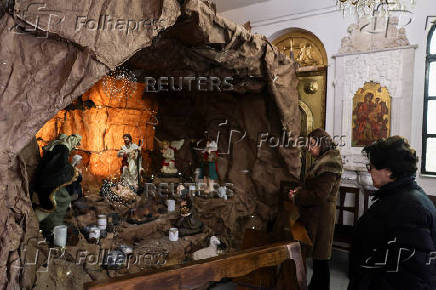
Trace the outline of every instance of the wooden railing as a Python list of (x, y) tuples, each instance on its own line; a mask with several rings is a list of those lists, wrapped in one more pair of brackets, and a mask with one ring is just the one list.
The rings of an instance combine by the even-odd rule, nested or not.
[(300, 243), (296, 242), (284, 242), (246, 250), (205, 260), (198, 261), (183, 265), (177, 265), (163, 268), (154, 273), (138, 273), (117, 278), (105, 281), (90, 282), (85, 284), (85, 289), (96, 290), (101, 290), (105, 289), (110, 290), (159, 289), (171, 290), (186, 289), (191, 289), (200, 287), (211, 281), (219, 281), (224, 278), (232, 278), (244, 276), (255, 270), (266, 267), (279, 265), (288, 260), (292, 260), (295, 264), (296, 279), (300, 290), (307, 290), (306, 275), (301, 253)]

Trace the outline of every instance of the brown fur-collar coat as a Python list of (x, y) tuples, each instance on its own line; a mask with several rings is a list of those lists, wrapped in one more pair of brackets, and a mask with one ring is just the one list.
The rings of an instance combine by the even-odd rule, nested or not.
[(313, 251), (312, 255), (314, 259), (326, 260), (330, 259), (334, 230), (336, 214), (336, 205), (337, 193), (340, 185), (342, 170), (342, 162), (340, 154), (338, 150), (329, 150), (317, 158), (306, 178), (303, 187), (294, 194), (294, 201), (300, 212), (300, 219), (306, 227), (313, 243)]

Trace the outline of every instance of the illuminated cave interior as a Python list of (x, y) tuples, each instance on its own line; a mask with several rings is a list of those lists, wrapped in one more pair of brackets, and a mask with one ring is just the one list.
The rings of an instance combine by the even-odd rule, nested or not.
[[(61, 134), (80, 134), (82, 138), (81, 145), (71, 155), (78, 154), (82, 156), (82, 161), (81, 165), (84, 178), (83, 184), (84, 190), (89, 192), (98, 191), (102, 179), (115, 179), (120, 177), (121, 158), (116, 155), (123, 143), (122, 134), (129, 133), (136, 144), (141, 140), (142, 144), (142, 151), (143, 167), (147, 173), (151, 172), (151, 162), (150, 155), (153, 150), (153, 139), (156, 125), (157, 103), (150, 97), (143, 96), (144, 83), (133, 83), (134, 90), (127, 90), (122, 81), (112, 78), (103, 78), (65, 109), (60, 111), (39, 130), (36, 136), (41, 155), (42, 155), (42, 147)], [(116, 95), (112, 96), (104, 85), (119, 88)]]

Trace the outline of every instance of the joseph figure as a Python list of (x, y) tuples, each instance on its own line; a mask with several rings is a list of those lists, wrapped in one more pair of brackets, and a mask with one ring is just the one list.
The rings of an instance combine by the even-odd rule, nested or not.
[(121, 173), (121, 180), (127, 184), (134, 187), (135, 190), (137, 190), (139, 186), (138, 179), (139, 181), (139, 176), (140, 172), (144, 170), (142, 167), (142, 159), (140, 156), (141, 146), (136, 145), (132, 142), (132, 138), (130, 134), (123, 134), (124, 145), (120, 148), (122, 149), (118, 152), (118, 156), (123, 158), (122, 162)]

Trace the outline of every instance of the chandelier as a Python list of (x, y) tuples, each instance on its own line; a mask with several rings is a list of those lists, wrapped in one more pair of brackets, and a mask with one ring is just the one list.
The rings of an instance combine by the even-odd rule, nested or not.
[(336, 4), (338, 9), (342, 10), (344, 15), (355, 15), (359, 17), (363, 17), (367, 16), (372, 17), (389, 16), (394, 13), (399, 14), (397, 13), (410, 12), (414, 7), (417, 0), (336, 0)]

